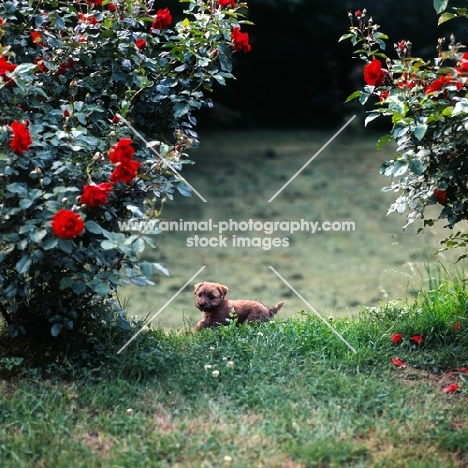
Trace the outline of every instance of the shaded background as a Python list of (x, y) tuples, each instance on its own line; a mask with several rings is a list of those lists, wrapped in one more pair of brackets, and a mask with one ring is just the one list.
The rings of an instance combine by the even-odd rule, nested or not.
[[(466, 23), (461, 20), (453, 20), (438, 28), (432, 0), (381, 0), (377, 2), (367, 2), (360, 0), (249, 0), (248, 18), (256, 26), (243, 26), (242, 30), (249, 33), (252, 50), (249, 54), (238, 53), (235, 57), (234, 74), (238, 80), (229, 82), (226, 87), (218, 86), (213, 96), (216, 108), (201, 113), (199, 117), (201, 128), (226, 127), (230, 129), (275, 128), (313, 128), (334, 127), (348, 116), (360, 110), (360, 106), (344, 105), (345, 98), (362, 85), (362, 61), (352, 58), (353, 48), (349, 41), (338, 43), (339, 37), (348, 31), (349, 25), (348, 12), (366, 8), (376, 23), (381, 25), (381, 31), (389, 35), (387, 55), (394, 57), (393, 44), (403, 39), (413, 42), (413, 54), (431, 60), (436, 54), (437, 37), (448, 37), (453, 31), (459, 40), (466, 36)], [(175, 13), (181, 9), (177, 1), (165, 1)]]
[[(395, 193), (379, 191), (390, 182), (378, 173), (381, 162), (394, 156), (394, 147), (389, 144), (377, 151), (376, 142), (385, 131), (378, 119), (365, 130), (361, 119), (357, 119), (290, 184), (272, 204), (266, 201), (297, 172), (353, 114), (363, 117), (365, 111), (358, 102), (345, 104), (346, 96), (363, 86), (363, 62), (353, 58), (352, 44), (337, 41), (349, 28), (348, 12), (367, 7), (368, 13), (389, 37), (387, 55), (394, 57), (393, 43), (403, 39), (412, 41), (414, 54), (431, 61), (436, 54), (437, 38), (455, 33), (460, 42), (467, 34), (465, 21), (451, 21), (439, 29), (432, 0), (381, 0), (375, 6), (349, 0), (249, 0), (248, 18), (256, 26), (243, 26), (241, 30), (249, 32), (252, 52), (235, 54), (234, 74), (237, 79), (217, 87), (212, 98), (216, 107), (198, 113), (201, 147), (190, 151), (195, 164), (184, 167), (184, 176), (209, 202), (204, 204), (198, 197), (185, 198), (179, 194), (165, 204), (159, 219), (172, 220), (266, 220), (356, 221), (356, 231), (310, 235), (303, 233), (292, 236), (288, 249), (222, 248), (187, 248), (186, 241), (190, 233), (163, 233), (156, 238), (157, 248), (146, 253), (149, 260), (159, 262), (170, 270), (171, 277), (155, 277), (156, 288), (122, 288), (119, 295), (129, 313), (144, 317), (159, 310), (174, 294), (178, 295), (152, 324), (176, 329), (196, 322), (201, 314), (193, 305), (193, 284), (179, 294), (180, 287), (204, 264), (206, 268), (197, 280), (217, 281), (229, 286), (231, 298), (249, 297), (270, 304), (286, 300), (281, 316), (299, 316), (306, 305), (269, 270), (271, 264), (325, 316), (344, 316), (358, 314), (363, 305), (376, 307), (380, 301), (409, 299), (430, 284), (438, 261), (447, 262), (447, 255), (434, 256), (439, 241), (448, 235), (441, 223), (416, 236), (417, 223), (404, 232), (405, 216), (386, 216), (386, 211), (395, 198)], [(167, 5), (175, 12), (182, 10), (177, 1), (160, 0), (157, 7)]]

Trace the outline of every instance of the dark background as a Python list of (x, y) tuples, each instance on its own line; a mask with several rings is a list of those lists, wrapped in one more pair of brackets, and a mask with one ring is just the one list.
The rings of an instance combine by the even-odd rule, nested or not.
[[(346, 97), (362, 85), (362, 61), (352, 58), (353, 48), (349, 41), (338, 43), (339, 38), (349, 30), (348, 12), (366, 8), (368, 13), (388, 36), (387, 53), (390, 57), (395, 57), (393, 44), (403, 39), (413, 42), (413, 55), (430, 60), (436, 56), (437, 38), (448, 37), (454, 32), (458, 41), (463, 42), (467, 37), (467, 22), (455, 19), (438, 28), (432, 0), (380, 0), (376, 2), (367, 2), (360, 0), (247, 0), (248, 6), (247, 18), (256, 26), (242, 26), (242, 30), (249, 33), (252, 50), (249, 54), (236, 53), (234, 60), (235, 81), (228, 81), (226, 88), (218, 85), (212, 97), (216, 108), (200, 113), (198, 117), (202, 128), (259, 129), (292, 128), (317, 129), (335, 126), (353, 114), (362, 110), (359, 104), (344, 104)], [(180, 11), (182, 5), (170, 0), (165, 3), (174, 11)]]

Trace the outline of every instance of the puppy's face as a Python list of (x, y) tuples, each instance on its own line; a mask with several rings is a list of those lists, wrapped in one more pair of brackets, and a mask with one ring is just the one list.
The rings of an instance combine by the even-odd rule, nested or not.
[(206, 312), (210, 312), (215, 311), (218, 307), (222, 305), (225, 300), (225, 297), (228, 290), (226, 286), (216, 283), (203, 282), (195, 285), (194, 292), (196, 299), (195, 303), (197, 308), (202, 311)]

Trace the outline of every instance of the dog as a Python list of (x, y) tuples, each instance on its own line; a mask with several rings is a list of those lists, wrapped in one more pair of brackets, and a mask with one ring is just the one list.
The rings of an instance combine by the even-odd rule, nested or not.
[(206, 282), (195, 284), (194, 293), (196, 297), (195, 304), (198, 309), (203, 312), (203, 319), (198, 322), (195, 326), (195, 330), (223, 325), (227, 324), (229, 319), (237, 319), (238, 323), (258, 321), (265, 322), (278, 312), (284, 304), (284, 302), (280, 302), (273, 307), (269, 307), (259, 301), (249, 300), (230, 300), (225, 298), (229, 288), (219, 283)]

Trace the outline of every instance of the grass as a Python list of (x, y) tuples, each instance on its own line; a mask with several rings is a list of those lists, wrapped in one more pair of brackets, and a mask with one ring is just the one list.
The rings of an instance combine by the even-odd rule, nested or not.
[[(448, 235), (442, 222), (416, 235), (419, 225), (402, 230), (406, 218), (394, 214), (387, 217), (386, 211), (397, 195), (392, 192), (382, 193), (381, 188), (389, 184), (389, 179), (378, 174), (380, 163), (394, 156), (394, 149), (390, 146), (377, 150), (376, 143), (380, 135), (364, 134), (352, 129), (344, 132), (324, 149), (272, 202), (267, 202), (330, 138), (335, 132), (296, 131), (228, 132), (209, 133), (201, 136), (201, 146), (193, 152), (194, 166), (184, 167), (184, 176), (208, 202), (202, 202), (196, 195), (188, 199), (177, 195), (174, 201), (167, 201), (161, 213), (161, 220), (205, 221), (211, 219), (215, 222), (232, 219), (239, 222), (251, 219), (263, 221), (355, 221), (355, 232), (279, 233), (268, 236), (261, 233), (243, 233), (255, 237), (288, 237), (289, 246), (269, 249), (253, 248), (215, 247), (187, 247), (187, 239), (194, 233), (180, 232), (165, 232), (155, 237), (158, 249), (146, 251), (147, 258), (161, 263), (170, 270), (171, 277), (155, 276), (156, 287), (143, 289), (134, 287), (121, 289), (121, 298), (130, 314), (143, 317), (156, 312), (205, 264), (205, 270), (157, 316), (153, 323), (166, 329), (183, 329), (186, 323), (194, 324), (201, 314), (193, 305), (193, 284), (205, 280), (220, 282), (228, 286), (230, 297), (258, 299), (270, 305), (282, 300), (287, 301), (280, 314), (284, 317), (300, 317), (297, 312), (308, 307), (269, 269), (270, 264), (323, 316), (348, 317), (357, 315), (363, 306), (376, 306), (381, 302), (412, 298), (420, 290), (421, 272), (425, 273), (426, 266), (441, 261), (448, 265), (452, 257), (448, 254), (434, 255), (439, 246), (438, 242)], [(197, 232), (200, 236), (213, 237), (218, 233)], [(240, 233), (226, 232), (225, 236), (231, 240), (232, 236)]]
[[(460, 369), (468, 365), (468, 295), (461, 277), (449, 282), (446, 277), (436, 288), (420, 294), (412, 303), (397, 302), (364, 309), (356, 319), (338, 318), (328, 321), (356, 350), (355, 354), (316, 316), (303, 311), (301, 320), (291, 317), (264, 324), (239, 327), (234, 321), (228, 326), (195, 333), (188, 327), (183, 331), (158, 328), (142, 334), (118, 356), (115, 352), (123, 344), (114, 340), (107, 343), (114, 351), (99, 357), (89, 355), (77, 366), (71, 361), (55, 362), (50, 357), (40, 364), (26, 355), (1, 353), (0, 463), (3, 468), (69, 466), (78, 468), (109, 467), (282, 467), (463, 467), (468, 465), (468, 376)], [(456, 393), (443, 393), (443, 389), (453, 382), (461, 386)], [(395, 332), (404, 335), (401, 344), (392, 343), (390, 339)], [(422, 346), (410, 341), (413, 335), (423, 335)], [(407, 364), (405, 368), (392, 365), (393, 356)]]

